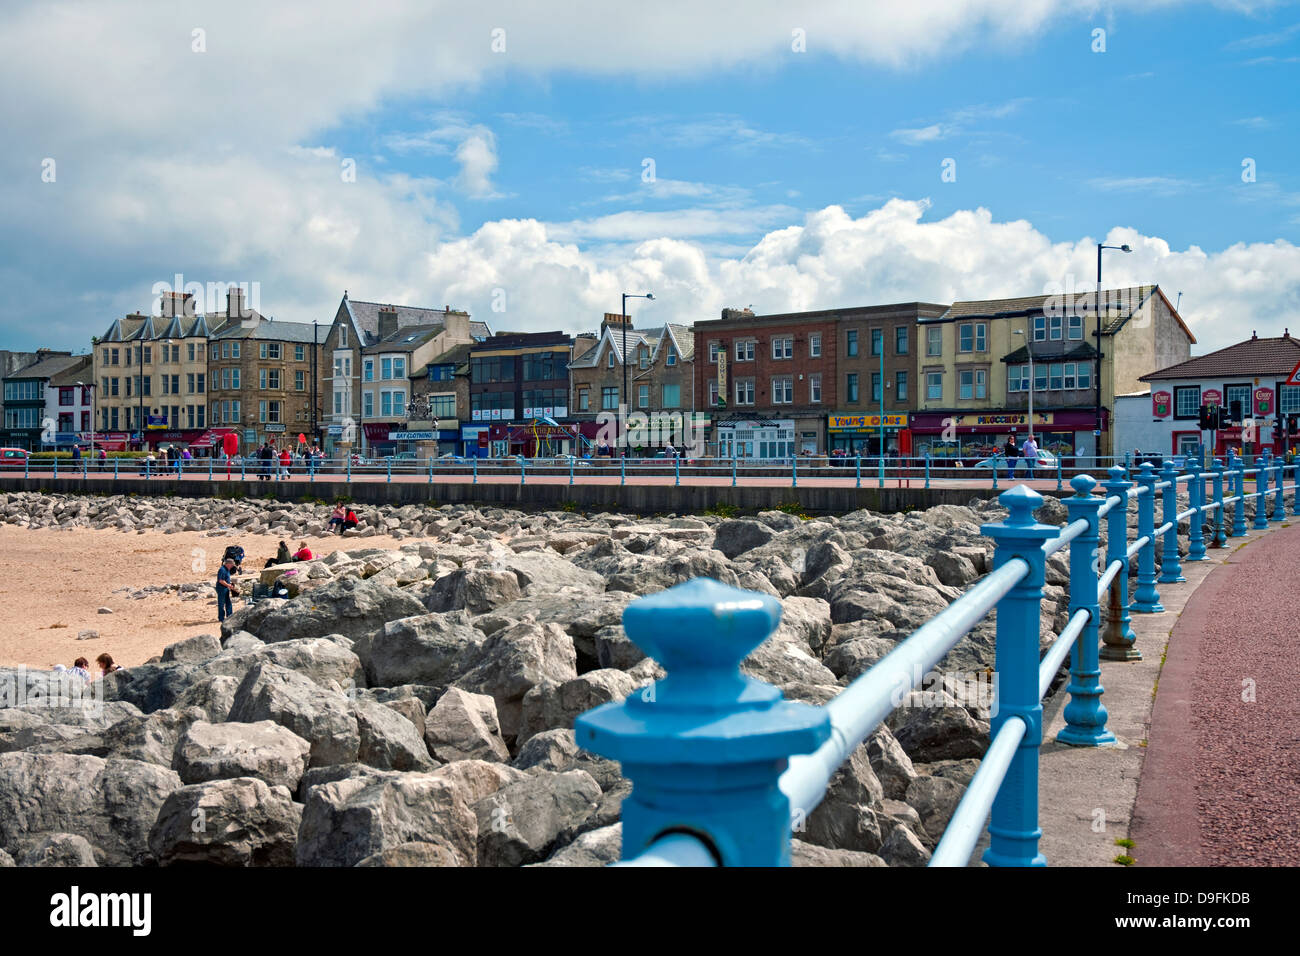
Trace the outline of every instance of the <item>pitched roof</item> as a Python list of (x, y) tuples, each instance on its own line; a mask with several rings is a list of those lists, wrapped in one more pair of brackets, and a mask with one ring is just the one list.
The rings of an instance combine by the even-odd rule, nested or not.
[[(363, 344), (368, 345), (378, 340), (380, 309), (397, 311), (397, 327), (426, 326), (445, 322), (445, 315), (459, 311), (446, 309), (442, 310), (362, 301), (349, 298), (345, 295), (343, 302), (359, 335), (364, 335)], [(486, 338), (492, 334), (485, 322), (471, 321), (468, 326), (471, 336), (477, 338)]]
[(1139, 377), (1140, 381), (1160, 381), (1168, 379), (1195, 379), (1266, 376), (1287, 376), (1300, 362), (1300, 339), (1287, 336), (1260, 339), (1256, 337)]
[(210, 338), (223, 340), (236, 339), (269, 340), (300, 344), (323, 343), (330, 330), (326, 327), (322, 328), (310, 323), (275, 321), (259, 316), (259, 322), (254, 327), (244, 327), (240, 321), (235, 319), (212, 334)]
[(19, 370), (10, 376), (8, 380), (25, 379), (47, 379), (59, 374), (85, 360), (87, 356), (54, 355), (40, 360)]
[(489, 325), (485, 322), (477, 320), (471, 320), (469, 323), (469, 331), (471, 336), (477, 342), (481, 342), (490, 337), (494, 334)]
[(381, 339), (377, 339), (362, 349), (363, 354), (373, 354), (383, 352), (411, 352), (445, 330), (445, 325), (438, 323), (413, 326), (399, 327), (396, 331)]
[[(1011, 298), (957, 301), (938, 318), (921, 316), (918, 321), (922, 324), (972, 318), (1004, 318), (1058, 313), (1068, 309), (1071, 314), (1096, 317), (1098, 305), (1098, 292), (1064, 294), (1056, 293)], [(1197, 340), (1158, 285), (1141, 285), (1101, 291), (1101, 304), (1103, 318), (1102, 333), (1108, 335), (1115, 334), (1132, 318), (1147, 307), (1152, 297), (1159, 296), (1193, 344)]]
[(171, 338), (209, 337), (210, 331), (204, 315), (160, 317), (133, 313), (112, 322), (97, 344), (106, 344), (140, 341), (154, 341)]
[(434, 358), (430, 359), (426, 366), (454, 365), (458, 366), (467, 362), (473, 345), (467, 344), (461, 344), (454, 347)]
[[(613, 352), (616, 365), (622, 365), (623, 330), (621, 326), (616, 334), (611, 326), (605, 326), (597, 343), (577, 359), (569, 363), (569, 368), (594, 368), (604, 361), (604, 350), (608, 349)], [(653, 353), (656, 349), (660, 338), (667, 327), (654, 330), (641, 330), (629, 329), (626, 333), (627, 350), (632, 351), (642, 345), (649, 345)], [(691, 339), (693, 348), (693, 335)]]

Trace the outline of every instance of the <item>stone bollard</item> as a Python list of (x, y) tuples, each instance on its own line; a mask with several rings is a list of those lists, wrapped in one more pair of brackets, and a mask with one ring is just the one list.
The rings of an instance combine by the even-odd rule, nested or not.
[(620, 701), (604, 704), (579, 716), (574, 723), (578, 746), (619, 762), (634, 788), (622, 805), (624, 860), (636, 856), (661, 837), (682, 831), (705, 841), (722, 866), (789, 866), (791, 808), (778, 783), (791, 755), (812, 752), (830, 737), (831, 725), (825, 709), (783, 700), (780, 689), (741, 674), (738, 665), (778, 627), (782, 605), (770, 595), (745, 591), (705, 578), (698, 578), (629, 604), (622, 619), (628, 638), (667, 669), (669, 675)]
[(1088, 520), (1089, 528), (1070, 543), (1070, 617), (1080, 610), (1088, 611), (1089, 618), (1071, 650), (1070, 682), (1067, 688), (1070, 698), (1064, 709), (1065, 728), (1057, 735), (1058, 742), (1078, 746), (1099, 746), (1113, 743), (1117, 740), (1107, 727), (1108, 714), (1101, 700), (1104, 689), (1100, 683), (1099, 642), (1100, 608), (1097, 593), (1098, 577), (1094, 563), (1099, 541), (1099, 520), (1097, 514), (1104, 500), (1091, 494), (1097, 483), (1090, 475), (1078, 475), (1070, 481), (1076, 495), (1065, 499), (1070, 525), (1080, 519)]

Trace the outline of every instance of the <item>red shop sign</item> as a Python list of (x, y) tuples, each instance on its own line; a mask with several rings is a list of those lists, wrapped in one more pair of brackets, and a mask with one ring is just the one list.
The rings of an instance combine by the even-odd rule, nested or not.
[(1168, 417), (1171, 411), (1171, 405), (1172, 397), (1170, 392), (1162, 390), (1152, 394), (1153, 412), (1153, 416), (1157, 418), (1163, 418)]

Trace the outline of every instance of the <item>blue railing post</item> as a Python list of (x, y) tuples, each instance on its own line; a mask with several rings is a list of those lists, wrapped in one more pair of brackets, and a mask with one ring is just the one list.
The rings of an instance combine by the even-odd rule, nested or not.
[(1107, 625), (1103, 637), (1105, 644), (1101, 652), (1101, 659), (1131, 661), (1143, 659), (1141, 653), (1134, 647), (1136, 636), (1132, 629), (1128, 595), (1129, 561), (1127, 557), (1127, 513), (1128, 495), (1133, 483), (1125, 479), (1125, 469), (1117, 464), (1109, 469), (1110, 479), (1103, 484), (1108, 496), (1118, 495), (1121, 499), (1107, 514), (1107, 546), (1106, 567), (1118, 560), (1122, 564), (1109, 590)]
[(1189, 537), (1187, 561), (1205, 561), (1206, 550), (1203, 529), (1204, 479), (1199, 456), (1189, 456), (1187, 460), (1187, 469), (1190, 476), (1188, 483), (1189, 508), (1194, 509), (1189, 517)]
[(351, 467), (352, 461), (351, 453), (346, 458), (346, 480), (350, 483), (352, 479)]
[(148, 481), (151, 477), (151, 470), (152, 462), (147, 458), (145, 459), (146, 471), (146, 478)]
[(428, 460), (428, 483), (431, 485), (434, 479), (434, 460), (432, 456)]
[(392, 458), (390, 456), (386, 458), (386, 479), (387, 483), (391, 483), (392, 473)]
[(81, 460), (82, 462), (82, 477), (85, 478), (87, 477), (88, 469), (88, 456), (83, 456)]
[(214, 459), (212, 455), (209, 455), (207, 461), (208, 459), (208, 480), (211, 482), (213, 479), (213, 473)]
[(626, 485), (626, 456), (620, 458), (620, 486)]
[(1178, 497), (1177, 472), (1171, 460), (1166, 457), (1160, 478), (1167, 484), (1163, 491), (1163, 522), (1172, 526), (1164, 535), (1161, 568), (1159, 583), (1177, 583), (1187, 580), (1182, 576), (1178, 540)]
[(1077, 494), (1065, 499), (1070, 524), (1082, 518), (1088, 522), (1088, 530), (1073, 540), (1070, 546), (1070, 617), (1082, 609), (1090, 615), (1070, 654), (1070, 682), (1067, 688), (1070, 698), (1064, 709), (1065, 728), (1057, 735), (1058, 742), (1078, 746), (1098, 746), (1113, 743), (1117, 740), (1107, 727), (1108, 713), (1101, 700), (1104, 689), (1100, 683), (1099, 640), (1100, 607), (1097, 592), (1097, 574), (1093, 563), (1099, 541), (1099, 520), (1097, 513), (1104, 502), (1103, 498), (1091, 495), (1097, 483), (1091, 476), (1084, 474), (1072, 478), (1071, 485)]
[(674, 462), (675, 486), (680, 486), (680, 457), (675, 455)]
[(861, 486), (861, 459), (860, 455), (855, 459), (856, 467), (856, 483), (855, 487), (860, 488)]
[(797, 464), (798, 458), (795, 456), (792, 460), (792, 487), (797, 487)]
[(1060, 491), (1063, 489), (1063, 482), (1062, 459), (1059, 453), (1056, 457), (1057, 471), (1057, 490)]
[(240, 462), (241, 481), (246, 480), (246, 455), (242, 455)]
[[(744, 591), (702, 577), (630, 603), (622, 621), (628, 638), (667, 669), (669, 675), (618, 702), (610, 702), (580, 715), (574, 723), (579, 747), (618, 761), (634, 787), (622, 805), (622, 858), (637, 856), (661, 836), (676, 832), (692, 833), (705, 842), (723, 866), (782, 866), (790, 864), (791, 806), (778, 784), (790, 755), (812, 752), (831, 736), (830, 719), (825, 709), (783, 700), (777, 688), (741, 674), (738, 665), (780, 624), (781, 604), (769, 595)], [(1037, 636), (1035, 631), (1035, 695), (1036, 687)]]
[[(998, 490), (999, 485), (998, 482), (998, 471), (996, 457), (993, 462), (993, 467), (990, 469), (992, 473), (992, 487), (994, 491)], [(1010, 478), (1007, 479), (1010, 483)]]
[(930, 473), (931, 461), (928, 448), (925, 457), (925, 488), (930, 489)]
[(526, 484), (526, 460), (522, 455), (519, 456), (520, 468), (520, 484), (522, 485)]
[(1292, 516), (1300, 516), (1300, 459), (1296, 459), (1292, 465), (1293, 497)]
[(996, 737), (1003, 723), (1012, 716), (1022, 718), (1027, 728), (993, 804), (989, 828), (990, 844), (982, 859), (991, 866), (1046, 866), (1046, 858), (1037, 850), (1041, 831), (1038, 821), (1039, 751), (1042, 739), (1042, 709), (1039, 693), (1040, 614), (1046, 563), (1043, 543), (1060, 532), (1059, 528), (1035, 522), (1033, 513), (1042, 503), (1043, 497), (1023, 484), (1000, 494), (998, 501), (1009, 513), (1002, 522), (982, 526), (981, 531), (996, 542), (995, 569), (1017, 559), (1026, 562), (1030, 571), (1001, 601), (996, 609), (996, 672), (999, 676), (996, 716), (991, 720), (990, 739)]
[[(1137, 482), (1140, 487), (1147, 489), (1138, 499), (1138, 537), (1146, 536), (1150, 539), (1147, 545), (1139, 550), (1137, 583), (1131, 610), (1140, 613), (1159, 613), (1164, 611), (1156, 585), (1157, 579), (1155, 564), (1155, 486), (1158, 480), (1151, 462), (1143, 462), (1140, 467)], [(1221, 502), (1221, 475), (1218, 495)]]
[(1223, 548), (1226, 544), (1223, 509), (1224, 489), (1224, 467), (1222, 461), (1216, 458), (1212, 461), (1211, 470), (1213, 475), (1212, 484), (1214, 501), (1216, 505), (1214, 520), (1210, 536), (1210, 548), (1218, 549)]
[(1244, 497), (1245, 493), (1245, 466), (1243, 456), (1234, 456), (1232, 472), (1232, 478), (1236, 500), (1233, 506), (1233, 518), (1231, 536), (1235, 537), (1244, 536), (1247, 532)]
[(113, 460), (113, 477), (116, 482), (118, 475), (118, 469), (119, 459), (115, 457)]
[(1275, 457), (1276, 465), (1276, 480), (1275, 501), (1273, 519), (1280, 522), (1285, 519), (1286, 515), (1284, 499), (1285, 467), (1283, 460)]
[(29, 473), (31, 456), (27, 454), (24, 458), (24, 478), (26, 479), (30, 477)]
[(53, 475), (54, 479), (58, 479), (58, 459), (56, 454), (53, 458)]
[(731, 459), (732, 471), (732, 486), (737, 487), (737, 458), (733, 455)]
[(477, 484), (478, 472), (478, 466), (479, 458), (476, 454), (472, 461), (472, 484)]
[(569, 459), (569, 484), (573, 485), (575, 481), (575, 473), (576, 457), (572, 456)]
[(1255, 457), (1256, 476), (1255, 518), (1252, 527), (1257, 530), (1268, 529), (1268, 506), (1267, 495), (1269, 483), (1268, 474), (1268, 451), (1266, 448), (1262, 455)]

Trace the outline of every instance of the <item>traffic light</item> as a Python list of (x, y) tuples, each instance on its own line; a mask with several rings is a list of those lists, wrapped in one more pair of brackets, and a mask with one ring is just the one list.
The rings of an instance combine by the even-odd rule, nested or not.
[(1300, 415), (1290, 414), (1286, 418), (1287, 428), (1287, 434), (1290, 436), (1300, 434)]
[(1218, 405), (1206, 406), (1204, 405), (1200, 407), (1200, 430), (1216, 430), (1220, 427), (1219, 422), (1219, 415), (1220, 409)]
[(1234, 423), (1241, 423), (1243, 419), (1242, 412), (1242, 404), (1240, 400), (1233, 400), (1230, 404), (1230, 421)]

